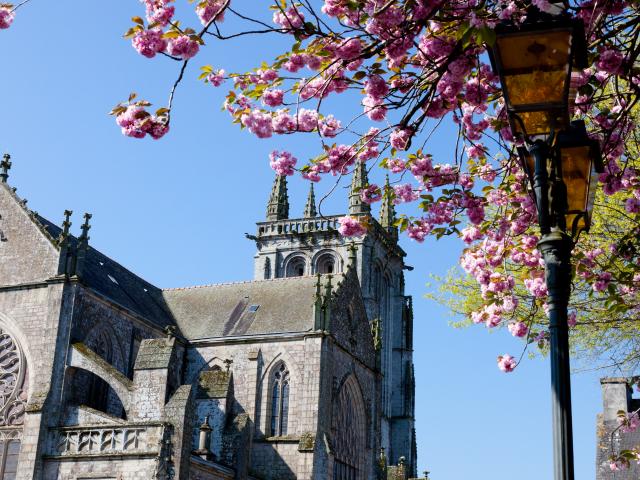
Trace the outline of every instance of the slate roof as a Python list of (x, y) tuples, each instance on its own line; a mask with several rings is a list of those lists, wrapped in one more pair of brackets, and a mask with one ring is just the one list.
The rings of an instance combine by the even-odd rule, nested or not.
[[(168, 325), (175, 325), (162, 296), (162, 291), (89, 245), (82, 275), (82, 279), (84, 284), (102, 295), (137, 314), (147, 319), (162, 328)], [(62, 229), (40, 215), (34, 214), (36, 219), (52, 238), (58, 238)], [(70, 235), (70, 242), (75, 245), (78, 239)]]
[[(204, 286), (179, 289), (168, 289), (163, 291), (166, 302), (181, 332), (187, 339), (311, 331), (314, 326), (314, 303), (317, 278), (312, 276), (288, 278)], [(335, 275), (334, 285), (338, 284), (343, 275)]]

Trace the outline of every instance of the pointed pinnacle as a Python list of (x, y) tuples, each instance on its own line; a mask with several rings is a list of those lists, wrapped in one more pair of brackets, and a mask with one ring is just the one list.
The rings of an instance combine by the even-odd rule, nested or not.
[(3, 159), (0, 163), (0, 182), (3, 183), (7, 183), (8, 178), (10, 169), (12, 164), (10, 160), (10, 158), (11, 158), (9, 154), (4, 154)]
[(362, 200), (360, 195), (362, 190), (368, 185), (368, 177), (365, 163), (358, 160), (352, 175), (352, 180), (349, 198), (349, 215), (360, 214), (370, 214), (370, 206)]
[(274, 181), (271, 194), (267, 208), (267, 220), (271, 221), (284, 219), (288, 218), (289, 212), (289, 204), (288, 197), (286, 176), (277, 175)]
[(304, 215), (303, 213), (304, 218), (313, 218), (317, 216), (317, 212), (315, 200), (314, 185), (311, 183), (309, 192), (306, 205), (305, 206)]
[(91, 227), (89, 223), (90, 219), (92, 218), (92, 214), (88, 213), (85, 213), (84, 216), (85, 221), (83, 225), (81, 227), (82, 233), (79, 239), (80, 241), (86, 245), (88, 245), (89, 238), (88, 233)]
[(391, 199), (390, 198), (391, 189), (388, 175), (386, 177), (385, 184), (381, 206), (379, 219), (380, 224), (393, 238), (397, 238), (398, 234), (397, 228), (394, 224), (396, 220), (395, 213), (395, 208)]
[(62, 224), (62, 231), (59, 236), (58, 241), (60, 243), (66, 241), (69, 235), (69, 231), (72, 224), (73, 223), (69, 220), (73, 212), (70, 210), (65, 210), (64, 212), (64, 216), (65, 218)]

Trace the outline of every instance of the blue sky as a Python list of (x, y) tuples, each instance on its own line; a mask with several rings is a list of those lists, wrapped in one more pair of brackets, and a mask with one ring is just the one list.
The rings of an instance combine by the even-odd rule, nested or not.
[[(255, 245), (244, 238), (244, 232), (254, 232), (255, 222), (263, 219), (273, 174), (268, 165), (267, 153), (283, 144), (282, 138), (259, 140), (232, 124), (220, 108), (225, 91), (197, 82), (198, 65), (209, 64), (229, 71), (247, 69), (277, 54), (285, 39), (256, 38), (212, 44), (195, 59), (177, 93), (170, 135), (159, 141), (124, 138), (107, 112), (132, 91), (162, 107), (177, 73), (177, 64), (165, 58), (149, 60), (139, 56), (121, 36), (130, 25), (130, 16), (144, 14), (138, 0), (110, 2), (33, 1), (21, 9), (11, 30), (0, 31), (1, 66), (0, 75), (0, 151), (12, 153), (14, 166), (9, 180), (34, 210), (60, 224), (64, 208), (75, 210), (73, 230), (78, 231), (84, 211), (93, 213), (91, 240), (94, 246), (161, 288), (250, 279)], [(457, 261), (462, 243), (455, 239), (417, 244), (406, 239), (401, 241), (415, 270), (407, 273), (407, 292), (414, 296), (417, 429), (420, 471), (429, 468), (433, 480), (537, 480), (551, 477), (551, 438), (549, 366), (545, 359), (524, 360), (515, 373), (506, 375), (496, 368), (496, 355), (520, 352), (522, 346), (505, 331), (490, 334), (483, 328), (456, 330), (447, 325), (452, 318), (444, 308), (423, 298), (430, 273), (443, 274)], [(576, 479), (595, 479), (595, 417), (601, 405), (598, 371), (573, 375)], [(427, 148), (438, 161), (451, 162), (455, 135), (445, 128)], [(298, 177), (290, 180), (292, 215), (301, 214), (309, 185)], [(314, 137), (287, 138), (284, 143), (300, 160), (315, 153)], [(323, 212), (329, 214), (345, 211), (346, 189), (337, 188)], [(331, 180), (316, 186), (320, 195), (332, 189)], [(253, 5), (247, 0), (238, 0), (236, 5)], [(338, 101), (328, 106), (342, 112)]]

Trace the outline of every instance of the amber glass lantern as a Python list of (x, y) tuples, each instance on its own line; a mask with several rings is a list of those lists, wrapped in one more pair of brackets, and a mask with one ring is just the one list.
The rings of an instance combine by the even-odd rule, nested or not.
[[(572, 121), (570, 127), (557, 135), (554, 147), (554, 153), (548, 160), (548, 171), (562, 181), (566, 190), (566, 207), (565, 218), (567, 231), (575, 237), (578, 233), (589, 230), (599, 173), (603, 172), (603, 165), (598, 141), (589, 137), (583, 121)], [(534, 157), (523, 147), (519, 147), (518, 152), (528, 179), (532, 187), (534, 183)]]
[(532, 20), (521, 25), (509, 24), (500, 24), (495, 28), (496, 40), (489, 52), (493, 68), (499, 76), (512, 130), (517, 135), (525, 134), (530, 137), (545, 135), (566, 128), (569, 123), (569, 93), (572, 68), (583, 68), (586, 64), (586, 48), (584, 38), (584, 28), (581, 21), (562, 17), (549, 17), (545, 20)]

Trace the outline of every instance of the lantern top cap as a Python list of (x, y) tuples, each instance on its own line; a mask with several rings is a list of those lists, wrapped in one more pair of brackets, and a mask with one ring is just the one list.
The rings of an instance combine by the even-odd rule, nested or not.
[(565, 12), (555, 15), (542, 12), (535, 7), (531, 7), (524, 22), (518, 24), (511, 21), (504, 21), (499, 23), (495, 28), (496, 37), (505, 36), (534, 34), (538, 32), (544, 32), (558, 30), (571, 30), (572, 36), (573, 64), (575, 68), (588, 68), (587, 48), (584, 24), (582, 19), (571, 16)]

